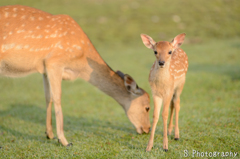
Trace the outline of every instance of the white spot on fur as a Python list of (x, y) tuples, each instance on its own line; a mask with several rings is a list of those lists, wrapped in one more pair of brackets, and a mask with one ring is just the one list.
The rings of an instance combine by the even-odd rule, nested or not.
[(9, 35), (12, 35), (14, 33), (10, 32), (9, 31)]
[(37, 26), (36, 29), (40, 29), (40, 26)]
[(61, 48), (59, 49), (63, 49), (63, 47), (60, 43), (59, 41), (55, 46), (56, 47)]
[(25, 32), (25, 30), (18, 30), (17, 33)]
[(25, 15), (21, 16), (22, 21), (24, 19), (26, 19), (26, 15)]
[(73, 45), (72, 47), (77, 49), (80, 50), (81, 50), (81, 47), (77, 45)]
[(40, 21), (44, 19), (41, 17), (38, 18)]
[(22, 8), (20, 9), (23, 11), (26, 9)]
[(16, 13), (17, 9), (18, 8), (13, 8), (13, 12), (14, 10)]
[(84, 44), (84, 42), (85, 41), (81, 40), (81, 43)]
[(30, 17), (30, 20), (33, 21), (35, 20), (35, 17)]
[(57, 34), (52, 34), (49, 36), (53, 38), (57, 37)]
[(177, 73), (180, 72), (184, 71), (184, 69), (183, 69), (179, 70), (173, 70), (176, 71)]
[(26, 25), (24, 24), (20, 25), (23, 27)]
[(28, 49), (29, 47), (29, 45), (25, 45), (24, 48), (24, 49)]
[(9, 14), (8, 12), (5, 12), (5, 16), (6, 18), (10, 15)]
[(21, 45), (17, 45), (16, 48), (17, 49), (19, 50), (23, 48), (23, 46)]
[(17, 16), (16, 12), (14, 15), (13, 13), (13, 17), (17, 17)]
[(174, 79), (177, 79), (182, 77), (186, 74), (184, 73), (179, 76), (174, 77)]
[(9, 23), (6, 23), (5, 26), (9, 26)]
[(7, 37), (8, 36), (4, 36), (3, 39), (5, 40)]
[(11, 44), (4, 44), (6, 45), (3, 44), (1, 49), (2, 51), (3, 52), (4, 52), (10, 49), (14, 48), (15, 44), (13, 43)]

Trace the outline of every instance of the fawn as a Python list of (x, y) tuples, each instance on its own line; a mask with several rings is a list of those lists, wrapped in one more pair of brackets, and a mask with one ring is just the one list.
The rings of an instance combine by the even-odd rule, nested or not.
[(105, 63), (87, 36), (78, 24), (68, 15), (53, 15), (40, 10), (25, 6), (17, 5), (9, 6), (0, 7), (0, 76), (15, 77), (19, 77), (27, 75), (31, 73), (37, 72), (43, 75), (43, 79), (47, 110), (46, 115), (46, 132), (47, 138), (53, 139), (52, 122), (51, 107), (54, 102), (56, 118), (56, 123), (57, 135), (60, 143), (65, 146), (71, 145), (64, 136), (63, 125), (63, 115), (61, 105), (61, 84), (62, 80), (72, 80), (80, 78), (92, 84), (102, 91), (116, 100), (123, 108), (130, 121), (135, 127), (138, 133), (149, 132), (150, 126), (149, 116), (150, 102), (149, 96), (144, 90), (139, 87), (132, 77), (119, 71), (115, 72)]
[[(149, 82), (151, 87), (154, 103), (153, 125), (150, 137), (146, 151), (150, 151), (153, 146), (154, 139), (154, 135), (159, 117), (161, 106), (163, 102), (162, 119), (163, 117), (163, 150), (168, 152), (168, 141), (167, 134), (170, 135), (173, 128), (173, 110), (175, 107), (175, 140), (179, 140), (179, 134), (178, 119), (180, 107), (180, 96), (184, 86), (186, 73), (188, 68), (188, 58), (186, 54), (180, 47), (183, 42), (185, 37), (185, 33), (177, 35), (171, 42), (164, 41), (156, 42), (149, 36), (144, 34), (141, 34), (142, 41), (146, 47), (153, 50), (156, 58), (156, 60), (151, 68), (149, 78)], [(169, 126), (167, 131), (167, 123), (169, 106), (170, 104), (171, 112)]]

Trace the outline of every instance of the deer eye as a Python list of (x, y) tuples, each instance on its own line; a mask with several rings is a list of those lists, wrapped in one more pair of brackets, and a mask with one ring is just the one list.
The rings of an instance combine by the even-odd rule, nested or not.
[(155, 56), (157, 53), (157, 51), (154, 51)]
[(167, 52), (170, 54), (172, 54), (172, 51)]
[(150, 108), (148, 107), (145, 108), (147, 112), (148, 112)]

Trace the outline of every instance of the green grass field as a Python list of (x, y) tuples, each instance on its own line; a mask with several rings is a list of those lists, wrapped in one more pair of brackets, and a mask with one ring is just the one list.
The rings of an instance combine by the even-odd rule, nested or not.
[[(0, 5), (19, 4), (31, 6), (55, 14), (68, 14), (76, 20), (87, 34), (105, 61), (115, 70), (120, 70), (131, 75), (137, 81), (138, 85), (150, 93), (150, 87), (148, 83), (148, 75), (155, 58), (152, 51), (148, 50), (142, 43), (140, 34), (145, 33), (151, 36), (156, 40), (170, 40), (178, 34), (183, 32), (187, 34), (186, 41), (182, 46), (189, 58), (189, 69), (185, 86), (181, 98), (181, 108), (179, 117), (180, 141), (174, 141), (174, 135), (169, 136), (169, 150), (166, 154), (162, 149), (163, 131), (162, 119), (160, 118), (156, 132), (154, 146), (151, 152), (145, 152), (150, 134), (138, 135), (122, 109), (115, 101), (88, 83), (82, 80), (77, 80), (73, 82), (64, 81), (62, 85), (62, 106), (64, 117), (64, 132), (68, 141), (73, 143), (73, 147), (64, 147), (57, 143), (57, 140), (47, 140), (45, 134), (45, 123), (46, 111), (42, 78), (40, 74), (34, 74), (20, 79), (0, 78), (0, 158), (140, 158), (184, 158), (185, 150), (189, 151), (190, 158), (193, 150), (201, 152), (236, 152), (239, 159), (240, 147), (240, 10), (240, 1), (235, 0), (195, 1), (178, 1), (156, 0), (143, 1), (123, 0), (109, 1), (93, 0), (87, 1), (81, 0), (77, 1), (71, 0), (45, 0), (37, 1), (27, 0), (23, 1), (17, 0), (1, 1)], [(55, 122), (55, 116), (53, 115), (54, 132), (56, 137)], [(151, 109), (154, 106), (151, 97)], [(153, 109), (150, 113), (151, 123)]]

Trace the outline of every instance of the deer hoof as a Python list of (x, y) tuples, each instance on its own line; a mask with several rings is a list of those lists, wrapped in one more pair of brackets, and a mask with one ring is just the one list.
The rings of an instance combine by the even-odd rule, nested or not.
[(74, 144), (70, 143), (66, 146), (68, 147), (72, 147), (73, 145)]
[(176, 140), (176, 141), (180, 139), (178, 138), (173, 139)]
[(166, 152), (169, 150), (167, 149), (162, 149)]

